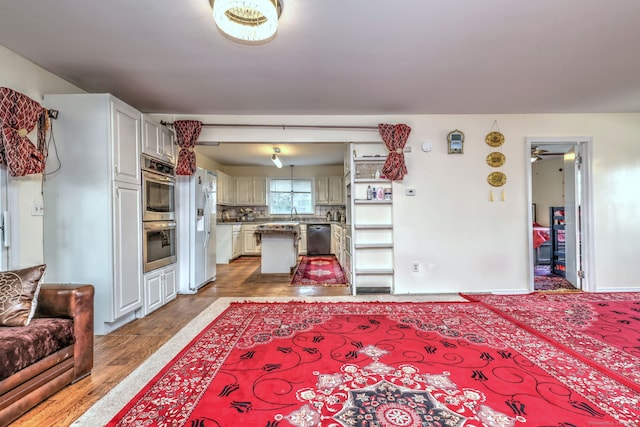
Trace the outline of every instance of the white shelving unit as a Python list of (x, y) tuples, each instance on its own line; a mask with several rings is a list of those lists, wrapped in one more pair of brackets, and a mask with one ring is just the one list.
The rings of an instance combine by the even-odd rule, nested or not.
[(350, 263), (353, 294), (374, 293), (392, 293), (394, 282), (393, 211), (393, 199), (367, 199), (367, 187), (392, 189), (392, 181), (385, 179), (375, 179), (375, 170), (381, 170), (386, 160), (386, 148), (382, 142), (373, 143), (351, 143), (349, 157), (351, 163), (346, 176), (350, 176), (350, 195), (349, 199), (351, 216), (351, 236), (349, 249), (351, 257)]

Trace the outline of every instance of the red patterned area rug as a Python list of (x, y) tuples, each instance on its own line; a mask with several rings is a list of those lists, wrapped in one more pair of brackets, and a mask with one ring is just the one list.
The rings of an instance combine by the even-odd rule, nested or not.
[(640, 293), (624, 293), (537, 293), (521, 295), (461, 295), (470, 300), (481, 302), (492, 309), (581, 359), (640, 392)]
[(557, 290), (577, 290), (565, 277), (551, 273), (550, 265), (536, 265), (534, 268), (534, 290), (538, 291)]
[(342, 269), (336, 257), (332, 255), (324, 256), (302, 256), (291, 283), (292, 286), (346, 286), (346, 278)]
[(286, 303), (234, 303), (209, 325), (118, 413), (108, 426), (179, 426), (202, 427), (235, 426), (284, 427), (339, 426), (385, 427), (402, 426), (497, 426), (635, 426), (640, 417), (639, 394), (502, 317), (478, 303), (365, 303), (313, 303), (290, 302)]

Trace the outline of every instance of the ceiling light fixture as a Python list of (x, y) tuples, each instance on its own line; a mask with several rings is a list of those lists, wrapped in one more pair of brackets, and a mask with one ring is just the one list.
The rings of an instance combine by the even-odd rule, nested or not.
[(274, 154), (272, 154), (271, 159), (277, 168), (282, 168), (282, 163), (278, 157), (277, 154), (278, 153), (282, 152), (281, 151), (279, 147), (274, 147), (273, 150), (274, 150)]
[(237, 41), (249, 43), (257, 43), (269, 41), (274, 37), (278, 27), (278, 20), (282, 12), (282, 0), (210, 0), (213, 10), (214, 20), (219, 29), (224, 35)]

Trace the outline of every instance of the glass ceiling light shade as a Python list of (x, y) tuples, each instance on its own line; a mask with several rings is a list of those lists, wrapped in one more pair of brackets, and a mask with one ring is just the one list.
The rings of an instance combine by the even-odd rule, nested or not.
[(214, 19), (219, 29), (227, 36), (237, 41), (252, 43), (264, 42), (273, 38), (277, 30), (278, 22), (282, 9), (282, 0), (211, 0)]
[(271, 159), (277, 168), (282, 168), (282, 163), (279, 158), (278, 158), (276, 154), (273, 154), (271, 158)]

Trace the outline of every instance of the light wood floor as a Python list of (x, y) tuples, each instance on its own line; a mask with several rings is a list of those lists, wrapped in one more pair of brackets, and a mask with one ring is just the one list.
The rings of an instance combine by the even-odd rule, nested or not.
[(287, 274), (259, 275), (259, 258), (242, 258), (227, 265), (217, 265), (217, 281), (203, 287), (196, 295), (180, 295), (173, 301), (144, 318), (138, 319), (107, 335), (95, 337), (94, 350), (94, 367), (90, 376), (60, 391), (33, 409), (15, 422), (12, 426), (68, 426), (136, 368), (191, 320), (220, 297), (321, 296), (350, 295), (350, 287), (297, 287), (290, 286), (291, 276)]

